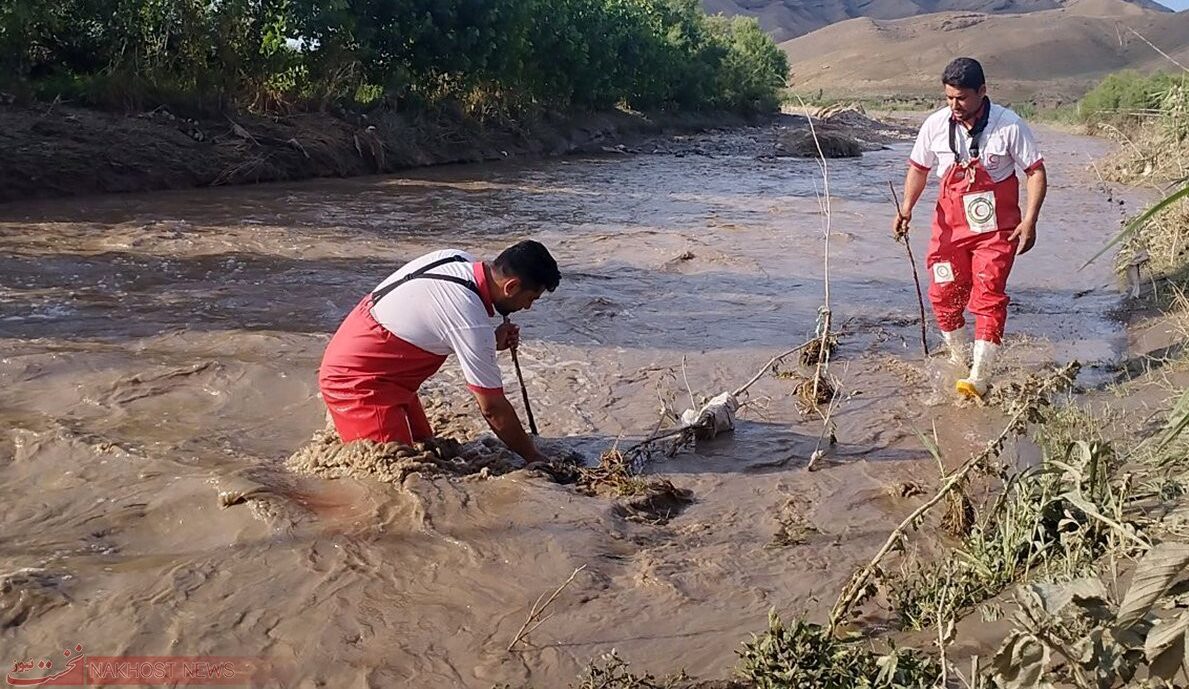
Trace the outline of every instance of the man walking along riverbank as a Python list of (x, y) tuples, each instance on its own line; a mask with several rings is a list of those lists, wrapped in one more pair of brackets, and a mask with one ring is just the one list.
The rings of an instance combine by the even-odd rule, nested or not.
[[(983, 67), (973, 58), (961, 57), (948, 64), (942, 77), (947, 105), (929, 116), (922, 126), (910, 156), (904, 187), (904, 204), (893, 225), (896, 236), (907, 235), (913, 209), (926, 187), (929, 172), (935, 168), (941, 184), (932, 223), (932, 235), (926, 261), (930, 277), (929, 298), (952, 361), (969, 372), (955, 384), (959, 395), (977, 399), (986, 394), (1006, 325), (1009, 300), (1005, 287), (1016, 256), (1029, 252), (1036, 241), (1036, 224), (1047, 190), (1047, 177), (1042, 156), (1030, 128), (1014, 111), (989, 101)], [(1021, 214), (1017, 166), (1026, 174), (1027, 209)], [(973, 351), (964, 314), (967, 309), (975, 316)]]

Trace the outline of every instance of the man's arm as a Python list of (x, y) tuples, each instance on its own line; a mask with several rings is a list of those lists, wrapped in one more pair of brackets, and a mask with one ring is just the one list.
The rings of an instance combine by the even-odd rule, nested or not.
[(932, 116), (920, 127), (908, 160), (909, 164), (905, 179), (903, 199), (899, 211), (899, 215), (893, 223), (893, 236), (898, 239), (908, 234), (913, 209), (923, 193), (926, 186), (930, 170), (938, 164), (937, 156), (931, 147), (932, 128)]
[[(497, 437), (508, 447), (529, 462), (545, 460), (525, 431), (514, 409), (506, 397), (502, 385), (501, 374), (496, 357), (497, 337), (496, 332), (488, 323), (448, 330), (447, 335), (467, 381), (467, 386), (475, 396), (483, 416)], [(513, 325), (501, 326), (501, 337), (504, 345), (518, 342), (518, 329)]]
[(502, 391), (490, 392), (473, 390), (483, 416), (496, 436), (509, 448), (521, 456), (529, 463), (548, 460), (539, 451), (525, 430), (515, 410)]
[(909, 164), (904, 183), (904, 196), (900, 210), (900, 216), (894, 221), (894, 236), (899, 237), (907, 234), (909, 222), (912, 216), (913, 209), (923, 193), (927, 183), (929, 171), (915, 165)]
[(1019, 240), (1017, 255), (1025, 254), (1034, 246), (1036, 238), (1036, 223), (1047, 192), (1047, 175), (1044, 165), (1040, 164), (1028, 171), (1026, 183), (1027, 191), (1027, 206), (1021, 222), (1009, 237), (1009, 241)]

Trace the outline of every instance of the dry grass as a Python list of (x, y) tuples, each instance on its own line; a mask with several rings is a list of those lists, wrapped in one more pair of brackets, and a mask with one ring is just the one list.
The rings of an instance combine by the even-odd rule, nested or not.
[(836, 389), (829, 376), (819, 378), (800, 378), (794, 388), (794, 392), (799, 410), (803, 415), (815, 412), (821, 413), (821, 408), (829, 404), (835, 399)]
[(946, 508), (941, 519), (942, 528), (951, 535), (959, 538), (968, 536), (976, 520), (976, 511), (973, 503), (962, 486), (947, 494), (946, 501)]
[(810, 367), (816, 367), (820, 361), (823, 361), (823, 341), (825, 344), (824, 358), (832, 356), (838, 344), (838, 339), (835, 334), (831, 333), (824, 338), (812, 340), (808, 345), (801, 350), (800, 357), (800, 361), (803, 366)]
[(614, 447), (600, 456), (598, 465), (589, 468), (579, 467), (577, 483), (592, 493), (617, 497), (641, 495), (648, 491), (650, 481), (640, 475), (642, 466)]
[[(1149, 117), (1126, 130), (1103, 123), (1099, 128), (1121, 144), (1119, 151), (1101, 164), (1102, 175), (1113, 181), (1156, 188), (1162, 196), (1184, 186), (1189, 178), (1189, 83), (1183, 81), (1168, 88), (1162, 98), (1160, 107)], [(1189, 198), (1175, 203), (1132, 232), (1123, 244), (1117, 257), (1116, 266), (1120, 273), (1126, 274), (1128, 267), (1138, 263), (1144, 263), (1142, 269), (1154, 282), (1169, 282), (1182, 287), (1189, 286)], [(1155, 288), (1156, 301), (1160, 300), (1159, 289)]]

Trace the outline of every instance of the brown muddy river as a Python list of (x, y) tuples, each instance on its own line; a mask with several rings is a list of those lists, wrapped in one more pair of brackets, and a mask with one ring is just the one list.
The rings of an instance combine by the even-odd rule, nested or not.
[[(917, 303), (905, 254), (889, 237), (888, 179), (901, 180), (907, 145), (832, 163), (831, 300), (842, 342), (831, 368), (850, 397), (836, 411), (838, 445), (816, 472), (804, 470), (822, 429), (819, 419), (798, 414), (790, 381), (767, 377), (753, 388), (736, 433), (650, 466), (693, 494), (696, 502), (662, 526), (627, 521), (613, 503), (519, 472), (487, 480), (412, 477), (400, 488), (374, 482), (294, 477), (278, 511), (250, 503), (221, 508), (217, 494), (244, 481), (245, 470), (277, 465), (324, 423), (314, 372), (329, 335), (359, 297), (408, 258), (452, 246), (490, 258), (510, 242), (531, 236), (547, 244), (562, 265), (562, 288), (514, 319), (523, 327), (522, 363), (541, 433), (593, 453), (653, 430), (664, 398), (689, 407), (682, 369), (693, 393), (711, 395), (741, 385), (770, 357), (811, 337), (823, 295), (821, 185), (816, 162), (734, 155), (576, 157), (535, 163), (447, 167), (399, 176), (12, 204), (0, 208), (0, 552), (0, 662), (46, 657), (78, 644), (98, 655), (260, 655), (290, 668), (289, 687), (487, 687), (502, 682), (564, 687), (590, 659), (614, 648), (638, 670), (727, 677), (740, 642), (763, 628), (768, 609), (822, 619), (847, 577), (918, 500), (888, 490), (902, 480), (934, 481), (937, 470), (913, 432), (935, 422), (949, 460), (957, 463), (995, 427), (996, 411), (953, 404), (951, 373), (938, 358), (922, 363), (917, 338)], [(1102, 141), (1042, 129), (1052, 184), (1036, 250), (1016, 263), (1005, 355), (1008, 377), (1074, 357), (1088, 365), (1083, 381), (1106, 381), (1126, 338), (1107, 312), (1120, 300), (1106, 262), (1075, 271), (1117, 229), (1120, 210), (1102, 195), (1087, 164), (1107, 151)], [(505, 651), (535, 599), (585, 564), (524, 651)], [(467, 394), (451, 361), (428, 391), (465, 410)], [(804, 544), (771, 547), (783, 518), (805, 525)], [(919, 261), (927, 251), (926, 196), (912, 242)], [(504, 360), (511, 398), (520, 405), (510, 360)]]

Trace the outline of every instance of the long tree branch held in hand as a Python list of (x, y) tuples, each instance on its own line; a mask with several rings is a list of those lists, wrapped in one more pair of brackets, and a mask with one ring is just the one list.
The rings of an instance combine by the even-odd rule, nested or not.
[[(926, 359), (929, 355), (926, 327), (926, 319), (923, 301), (923, 296), (917, 268), (908, 235), (907, 227), (904, 227), (904, 231), (895, 238), (899, 241), (903, 241), (911, 267), (918, 301), (920, 332), (923, 354)], [(889, 181), (889, 187), (896, 210), (898, 219), (897, 228), (899, 234), (901, 221), (907, 226), (907, 220), (903, 214), (893, 183)]]

